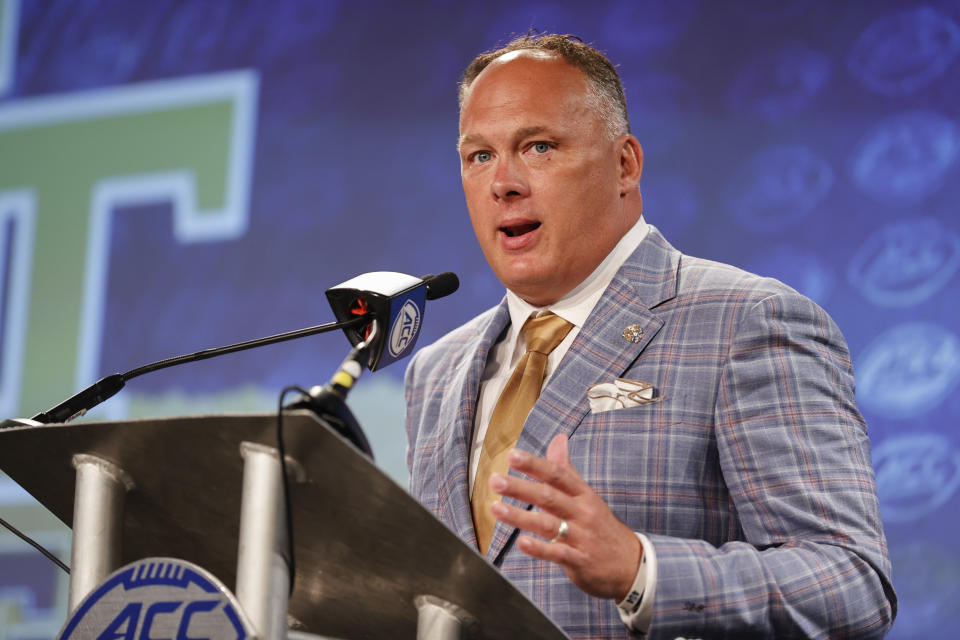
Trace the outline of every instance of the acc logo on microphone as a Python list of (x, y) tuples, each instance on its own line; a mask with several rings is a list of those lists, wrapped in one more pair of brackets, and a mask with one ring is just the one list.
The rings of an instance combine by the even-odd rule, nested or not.
[(396, 358), (412, 343), (418, 334), (422, 316), (421, 310), (413, 300), (408, 300), (403, 305), (395, 320), (389, 339), (389, 353)]

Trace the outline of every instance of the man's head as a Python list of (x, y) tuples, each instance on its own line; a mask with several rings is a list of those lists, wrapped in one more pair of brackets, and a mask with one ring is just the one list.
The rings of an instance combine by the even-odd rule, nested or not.
[[(461, 85), (460, 150), (462, 180), (472, 224), (487, 261), (503, 285), (537, 306), (550, 305), (584, 281), (640, 216), (642, 205), (638, 188), (643, 154), (636, 139), (628, 131), (623, 95), (615, 69), (598, 51), (562, 35), (521, 39), (496, 52), (478, 57), (468, 68)], [(608, 100), (608, 90), (600, 90), (594, 73), (584, 69), (600, 69), (602, 78), (612, 79), (618, 99)]]
[(459, 99), (461, 110), (469, 87), (481, 72), (495, 60), (513, 51), (545, 52), (559, 57), (582, 72), (587, 79), (591, 104), (606, 124), (611, 138), (630, 132), (630, 128), (625, 96), (619, 76), (613, 64), (598, 50), (584, 43), (577, 37), (570, 35), (547, 34), (539, 36), (528, 35), (514, 39), (499, 49), (481, 54), (470, 63), (464, 72), (459, 88)]

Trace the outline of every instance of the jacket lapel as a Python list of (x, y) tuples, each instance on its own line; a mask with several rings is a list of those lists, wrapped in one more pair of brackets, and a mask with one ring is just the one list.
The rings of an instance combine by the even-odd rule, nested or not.
[(480, 382), (485, 368), (489, 351), (510, 320), (505, 298), (498, 306), (491, 310), (478, 329), (479, 339), (472, 350), (466, 351), (455, 368), (441, 404), (439, 419), (441, 425), (450, 425), (440, 453), (437, 457), (437, 477), (442, 483), (439, 488), (438, 505), (442, 520), (450, 525), (460, 538), (476, 547), (476, 538), (469, 495), (469, 457)]
[[(664, 323), (651, 309), (676, 295), (680, 253), (670, 246), (655, 228), (651, 227), (649, 234), (616, 274), (587, 320), (555, 372), (549, 379), (526, 421), (517, 446), (538, 456), (544, 456), (550, 441), (557, 433), (572, 435), (589, 411), (589, 402), (586, 395), (587, 387), (597, 382), (611, 382), (625, 372), (657, 334)], [(516, 529), (498, 522), (495, 528), (487, 558), (496, 562), (507, 544), (516, 533)], [(637, 341), (623, 337), (624, 331), (630, 325), (638, 325), (643, 330)], [(506, 502), (524, 508), (531, 506), (507, 497)]]

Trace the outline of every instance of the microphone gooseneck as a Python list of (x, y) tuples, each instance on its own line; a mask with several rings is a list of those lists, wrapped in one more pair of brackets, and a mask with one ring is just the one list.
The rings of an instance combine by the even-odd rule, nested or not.
[(345, 329), (364, 324), (368, 321), (368, 317), (360, 316), (341, 322), (329, 323), (261, 338), (166, 359), (135, 368), (123, 374), (115, 373), (105, 377), (48, 410), (35, 415), (30, 419), (45, 424), (64, 423), (83, 415), (120, 391), (130, 379), (158, 370), (266, 345), (340, 329)]

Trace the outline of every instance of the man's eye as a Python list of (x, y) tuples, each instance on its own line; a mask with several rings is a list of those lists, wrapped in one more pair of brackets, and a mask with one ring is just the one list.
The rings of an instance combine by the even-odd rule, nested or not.
[(479, 151), (473, 154), (473, 158), (475, 162), (484, 163), (488, 162), (491, 158), (490, 152), (486, 151)]
[(537, 142), (533, 144), (533, 148), (537, 154), (541, 154), (545, 153), (550, 149), (550, 145), (545, 142)]

